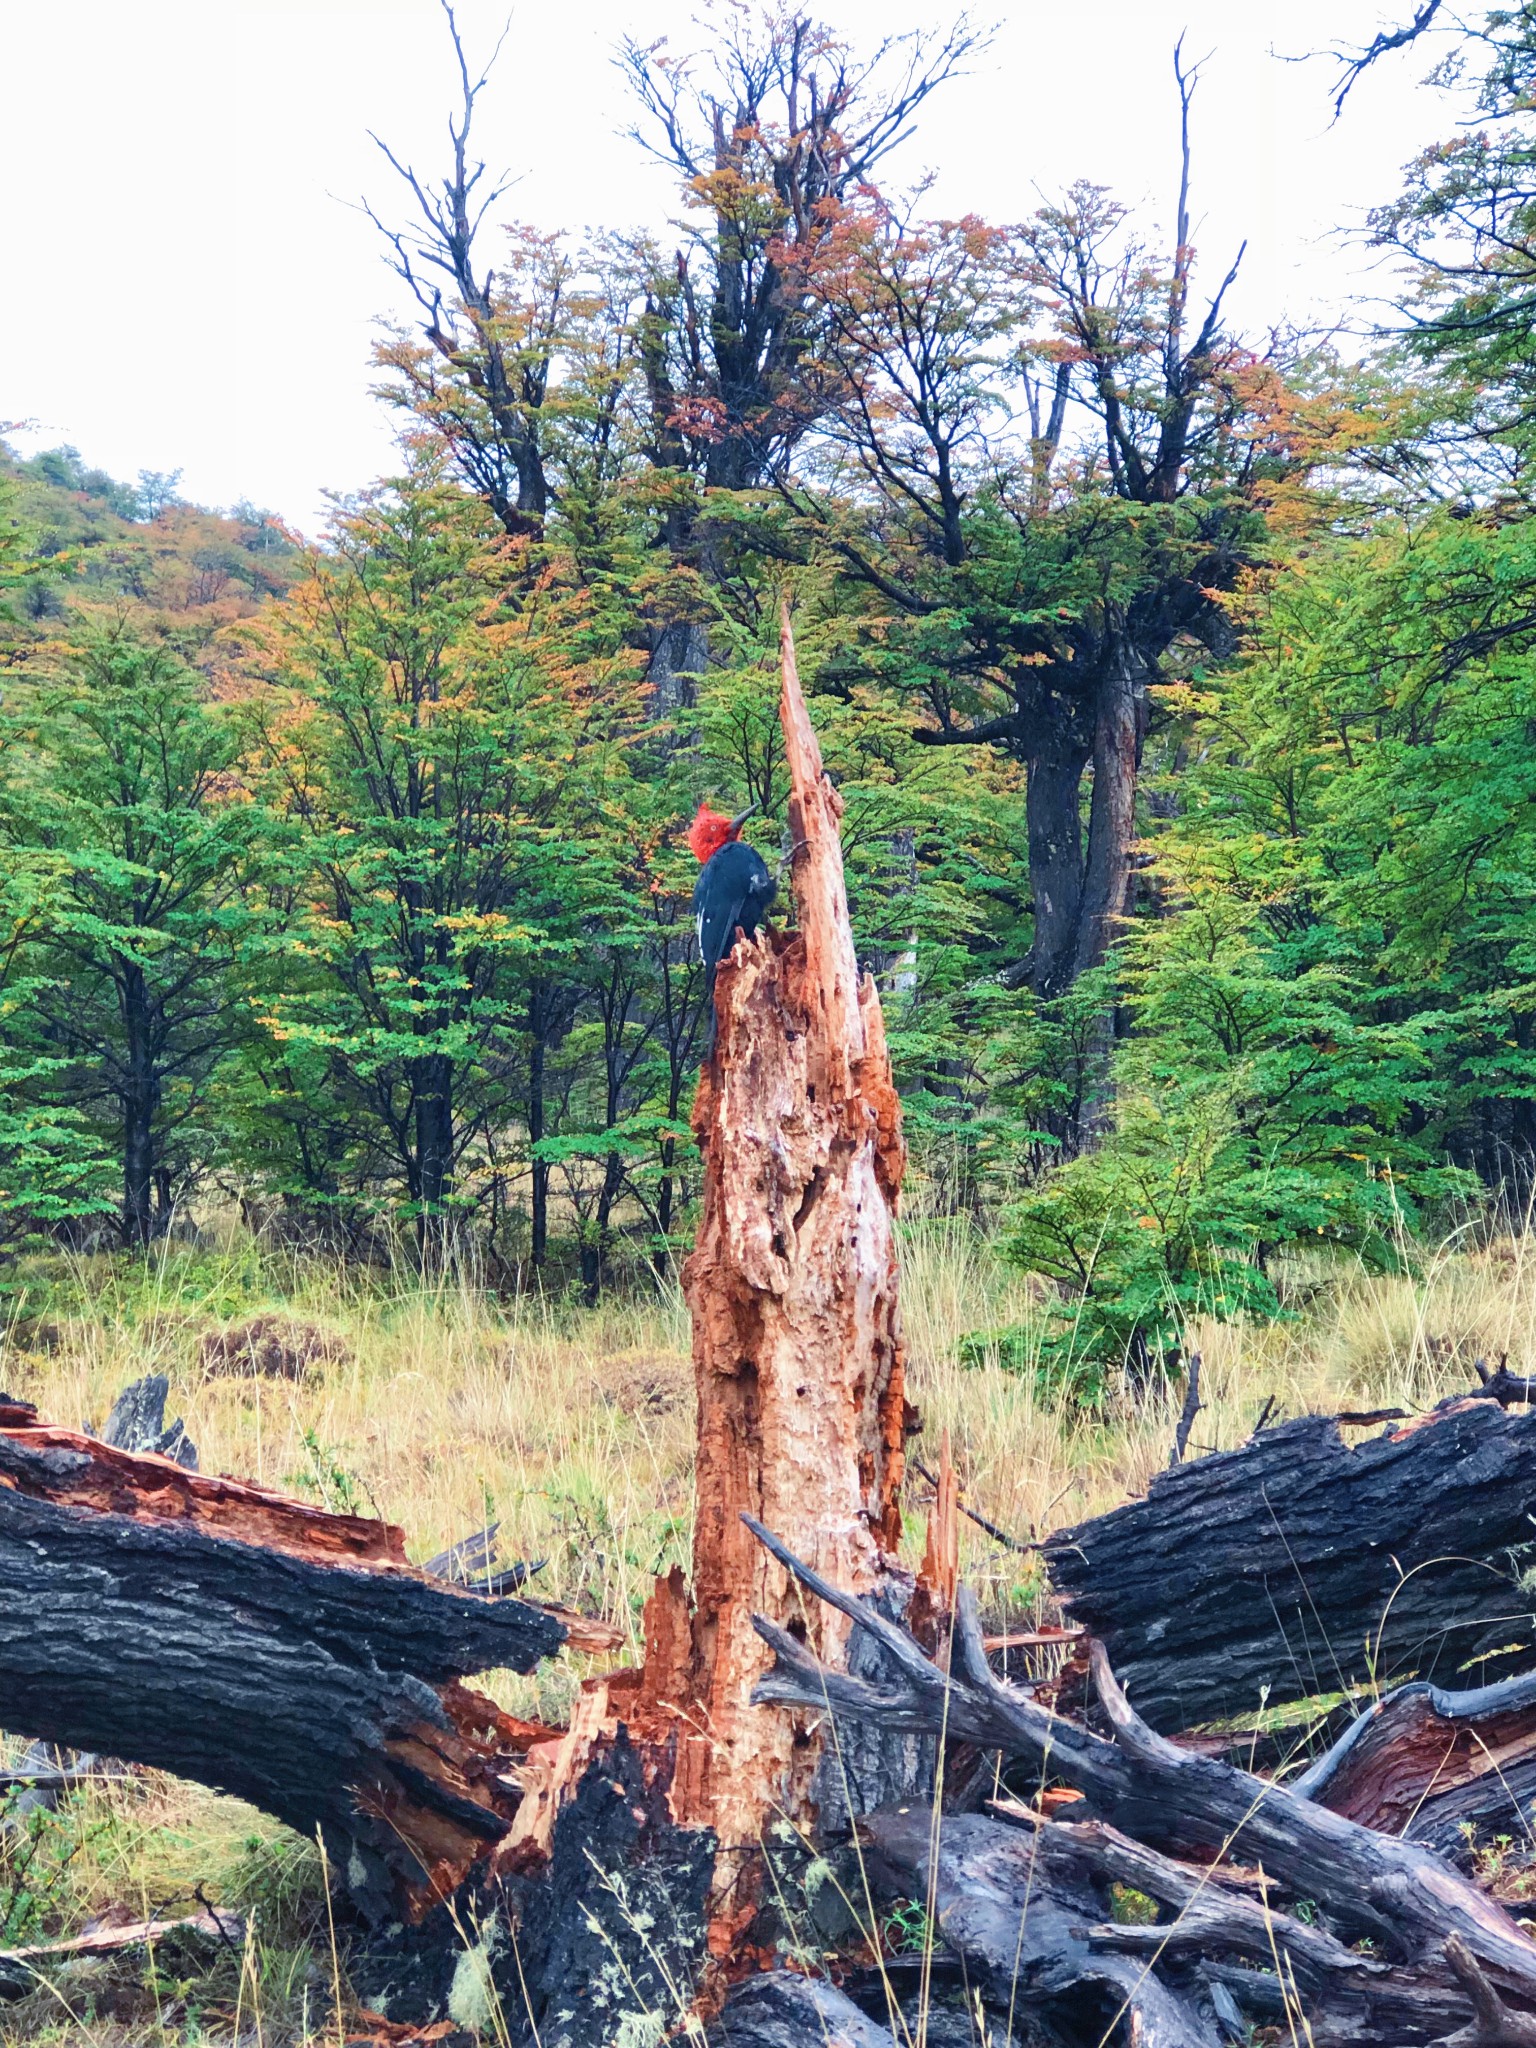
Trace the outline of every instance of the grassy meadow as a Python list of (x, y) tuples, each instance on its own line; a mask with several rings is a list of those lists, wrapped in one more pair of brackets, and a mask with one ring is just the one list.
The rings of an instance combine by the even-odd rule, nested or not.
[[(546, 1559), (541, 1590), (637, 1634), (640, 1607), (653, 1576), (689, 1552), (692, 1395), (686, 1317), (676, 1289), (584, 1310), (535, 1300), (501, 1301), (463, 1276), (434, 1283), (357, 1271), (263, 1246), (235, 1227), (197, 1246), (167, 1245), (145, 1264), (87, 1257), (42, 1268), (10, 1302), (0, 1384), (61, 1423), (99, 1422), (126, 1381), (163, 1370), (207, 1470), (234, 1473), (402, 1524), (412, 1557), (423, 1558), (491, 1519), (500, 1521), (506, 1555)], [(53, 1968), (31, 1996), (0, 2006), (0, 2043), (334, 2043), (350, 2038), (335, 2003), (344, 1961), (333, 1949), (318, 1849), (234, 1801), (150, 1773), (89, 1790), (32, 1823), (0, 1829), (0, 1949), (74, 1933), (111, 1911), (138, 1919), (194, 1910), (199, 1891), (250, 1916), (245, 1953), (197, 1961), (166, 1954)], [(1201, 1450), (1238, 1444), (1271, 1398), (1278, 1414), (1314, 1407), (1421, 1406), (1470, 1381), (1473, 1357), (1507, 1352), (1516, 1370), (1536, 1370), (1536, 1237), (1520, 1233), (1450, 1245), (1396, 1275), (1298, 1263), (1286, 1274), (1287, 1320), (1265, 1327), (1214, 1324), (1189, 1333), (1203, 1357), (1205, 1401), (1193, 1438)], [(932, 1461), (947, 1430), (970, 1502), (1019, 1537), (1075, 1521), (1141, 1489), (1166, 1458), (1180, 1398), (1176, 1388), (1086, 1413), (989, 1357), (957, 1363), (964, 1336), (1018, 1321), (1031, 1287), (965, 1222), (920, 1219), (905, 1225), (904, 1301), (912, 1393), (925, 1423), (917, 1455)], [(963, 1567), (998, 1620), (1043, 1616), (1045, 1596), (1029, 1562), (962, 1524)], [(486, 1683), (508, 1706), (557, 1717), (581, 1672), (575, 1661), (524, 1679), (494, 1674)], [(919, 1549), (926, 1488), (909, 1481), (908, 1542)], [(242, 1345), (276, 1371), (231, 1370)], [(0, 1762), (23, 1747), (0, 1738)]]

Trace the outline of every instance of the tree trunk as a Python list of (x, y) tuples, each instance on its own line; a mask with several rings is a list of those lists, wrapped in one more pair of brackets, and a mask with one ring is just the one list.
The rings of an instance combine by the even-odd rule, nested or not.
[(1126, 634), (1115, 635), (1100, 682), (1093, 750), (1094, 781), (1072, 978), (1101, 965), (1122, 933), (1133, 898), (1136, 797), (1147, 716), (1148, 667)]
[(530, 1038), (527, 1120), (531, 1157), (531, 1265), (536, 1273), (541, 1272), (547, 1261), (548, 1231), (548, 1198), (550, 1170), (548, 1161), (539, 1157), (536, 1149), (546, 1135), (545, 1094), (546, 1041), (549, 1023), (547, 989), (540, 983), (530, 992), (527, 1019)]
[(126, 1044), (126, 1076), (121, 1098), (123, 1122), (123, 1235), (129, 1243), (142, 1249), (153, 1237), (153, 1201), (155, 1158), (154, 1120), (159, 1093), (152, 1055), (149, 1004), (142, 968), (129, 963), (124, 970), (120, 997)]
[[(794, 937), (740, 942), (716, 974), (717, 1050), (701, 1077), (693, 1121), (704, 1163), (703, 1219), (682, 1279), (693, 1320), (698, 1412), (697, 1504), (691, 1615), (679, 1582), (661, 1582), (649, 1611), (644, 1699), (680, 1711), (675, 1809), (715, 1830), (721, 1847), (720, 1896), (777, 1820), (811, 1825), (821, 1740), (811, 1727), (753, 1711), (750, 1691), (768, 1663), (752, 1624), (754, 1609), (792, 1621), (801, 1609), (788, 1577), (754, 1545), (740, 1518), (744, 1510), (794, 1530), (837, 1584), (872, 1591), (882, 1583), (882, 1550), (897, 1546), (905, 1402), (893, 1214), (906, 1156), (876, 990), (857, 968), (847, 908), (838, 825), (843, 803), (826, 777), (798, 682), (786, 613), (781, 710), (791, 782), (792, 887), (800, 926)], [(841, 1656), (848, 1630), (812, 1614), (810, 1632), (824, 1655)]]
[(444, 1205), (452, 1189), (454, 1158), (453, 1102), (453, 1066), (449, 1057), (436, 1053), (416, 1062), (415, 1111), (420, 1210), (417, 1235), (423, 1251), (442, 1226)]
[(1079, 944), (1083, 883), (1083, 861), (1080, 810), (1081, 788), (1088, 750), (1062, 742), (1030, 756), (1027, 771), (1026, 811), (1030, 880), (1033, 903), (1034, 937), (1028, 968), (1028, 981), (1038, 995), (1049, 997), (1063, 993), (1072, 983)]
[(595, 1207), (592, 1235), (583, 1242), (581, 1257), (585, 1302), (588, 1307), (595, 1307), (601, 1295), (605, 1254), (611, 1227), (612, 1213), (623, 1183), (623, 1160), (620, 1154), (611, 1152), (605, 1156), (603, 1177)]
[(653, 716), (659, 721), (668, 721), (695, 705), (699, 681), (709, 665), (710, 649), (707, 628), (696, 621), (680, 620), (663, 625), (654, 636), (647, 673)]

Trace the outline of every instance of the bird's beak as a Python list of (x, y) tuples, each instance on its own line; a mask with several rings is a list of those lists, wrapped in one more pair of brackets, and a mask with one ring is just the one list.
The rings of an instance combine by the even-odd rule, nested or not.
[(731, 820), (731, 828), (733, 832), (739, 831), (742, 826), (759, 808), (757, 804), (753, 802)]

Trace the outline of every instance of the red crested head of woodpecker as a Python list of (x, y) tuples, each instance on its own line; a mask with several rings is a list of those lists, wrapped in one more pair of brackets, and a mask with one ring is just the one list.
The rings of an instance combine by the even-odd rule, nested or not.
[(739, 839), (742, 826), (751, 812), (752, 807), (731, 819), (714, 811), (706, 801), (701, 803), (688, 833), (688, 844), (701, 866), (706, 864), (721, 847)]

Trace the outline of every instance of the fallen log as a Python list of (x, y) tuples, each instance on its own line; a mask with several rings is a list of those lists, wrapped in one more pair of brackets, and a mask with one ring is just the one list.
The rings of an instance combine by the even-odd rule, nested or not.
[(1308, 1417), (1269, 1429), (1241, 1449), (1170, 1467), (1155, 1477), (1145, 1498), (1047, 1538), (1043, 1546), (1051, 1582), (1070, 1619), (1101, 1641), (1126, 1692), (1147, 1724), (1167, 1733), (1370, 1682), (1415, 1677), (1443, 1682), (1464, 1670), (1491, 1681), (1536, 1661), (1536, 1600), (1522, 1588), (1522, 1574), (1536, 1555), (1536, 1412), (1512, 1415), (1490, 1400), (1467, 1397), (1364, 1442), (1349, 1444), (1332, 1418)]
[[(1073, 1818), (1087, 1816), (1163, 1860), (1139, 1859), (1137, 1876), (1169, 1893), (1168, 1858), (1189, 1857), (1210, 1865), (1234, 1859), (1257, 1865), (1278, 1894), (1258, 1921), (1223, 1899), (1218, 1928), (1194, 1937), (1202, 1963), (1218, 1949), (1227, 1972), (1216, 1980), (1257, 2021), (1273, 2021), (1275, 1978), (1248, 1987), (1243, 1963), (1283, 1949), (1297, 1971), (1317, 1978), (1314, 2014), (1334, 2013), (1333, 2039), (1383, 2047), (1437, 2038), (1471, 2009), (1470, 1972), (1476, 1971), (1502, 2006), (1522, 2014), (1536, 2009), (1536, 1946), (1503, 1910), (1421, 1844), (1376, 1832), (1296, 1792), (1170, 1742), (1143, 1723), (1118, 1685), (1102, 1646), (1093, 1644), (1092, 1670), (1109, 1734), (1099, 1735), (996, 1677), (987, 1661), (974, 1601), (960, 1588), (948, 1672), (874, 1607), (831, 1586), (756, 1524), (753, 1532), (808, 1589), (866, 1632), (884, 1652), (886, 1678), (879, 1684), (822, 1665), (792, 1634), (765, 1618), (757, 1625), (775, 1655), (775, 1669), (756, 1689), (760, 1702), (820, 1707), (827, 1715), (946, 1735), (999, 1752), (1045, 1783), (1064, 1780), (1084, 1797)], [(1214, 2022), (1179, 1979), (1185, 1945), (1161, 1928), (1146, 1973), (1161, 1980), (1173, 2004), (1147, 2008), (1138, 2020), (1143, 2041), (1204, 2042)], [(1063, 1900), (1064, 1925), (1041, 1941), (1039, 1971), (1060, 1970), (1070, 1927), (1080, 1926), (1084, 1900), (1056, 1881), (1064, 1866), (1113, 1870), (1111, 1838), (1057, 1835), (1066, 1820), (1044, 1823), (1037, 1839), (1051, 1843), (1041, 1868)], [(1366, 1941), (1394, 1968), (1382, 1982), (1365, 1957), (1347, 1969), (1335, 1949), (1320, 1952), (1313, 1931), (1275, 1910), (1283, 1898), (1314, 1900), (1346, 1947)], [(1080, 1955), (1070, 1963), (1078, 1978), (1056, 1985), (1064, 1997), (1075, 1980), (1101, 2000), (1115, 1985), (1103, 1957), (1141, 1942), (1122, 1933), (1086, 1937), (1094, 1974)], [(975, 1904), (973, 1876), (953, 1866), (955, 1913), (1000, 1926), (998, 1896), (1014, 1896), (993, 1872), (990, 1905)], [(913, 1867), (920, 1829), (882, 1836)], [(1176, 1873), (1167, 1903), (1188, 1912), (1190, 1880)], [(978, 1969), (989, 1952), (990, 1934), (975, 1941)], [(1446, 1950), (1453, 1938), (1466, 1949), (1460, 1968)], [(1013, 1913), (1013, 1941), (1025, 1938)]]
[(382, 1523), (326, 1512), (268, 1491), (42, 1423), (25, 1404), (0, 1400), (0, 1716), (8, 1731), (164, 1769), (243, 1797), (308, 1834), (321, 1826), (359, 1904), (369, 1911), (419, 1913), (452, 1889), (509, 1829), (519, 1795), (504, 1781), (508, 1758), (528, 1747), (529, 1733), (460, 1681), (490, 1667), (526, 1670), (561, 1646), (567, 1631), (558, 1618), (518, 1599), (489, 1599), (432, 1578), (406, 1563), (401, 1532)]

